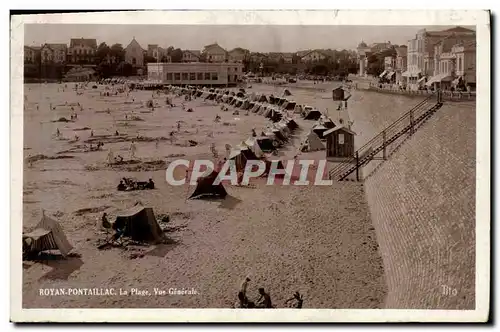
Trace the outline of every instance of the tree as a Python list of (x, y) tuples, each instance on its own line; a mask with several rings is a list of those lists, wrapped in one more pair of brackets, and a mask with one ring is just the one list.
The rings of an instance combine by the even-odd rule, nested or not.
[(144, 64), (150, 63), (154, 63), (157, 62), (157, 59), (152, 56), (146, 55), (144, 57)]
[(169, 46), (166, 50), (166, 54), (168, 55), (172, 55), (171, 54), (174, 50), (175, 48), (173, 46)]
[(110, 55), (116, 59), (116, 62), (120, 62), (124, 61), (125, 57), (125, 52), (121, 44), (113, 44), (110, 49)]
[(95, 55), (95, 59), (98, 64), (99, 64), (107, 58), (110, 54), (111, 50), (105, 42), (102, 42), (98, 47)]
[(120, 63), (117, 68), (117, 74), (123, 76), (132, 76), (134, 73), (134, 69), (132, 65), (128, 63), (124, 62), (120, 62)]
[(106, 61), (102, 61), (96, 68), (96, 73), (99, 77), (103, 78), (107, 78), (112, 76), (114, 73), (116, 68), (111, 64), (110, 64)]
[(179, 48), (172, 50), (171, 54), (171, 60), (173, 63), (177, 63), (182, 61), (182, 58), (183, 54), (181, 49)]

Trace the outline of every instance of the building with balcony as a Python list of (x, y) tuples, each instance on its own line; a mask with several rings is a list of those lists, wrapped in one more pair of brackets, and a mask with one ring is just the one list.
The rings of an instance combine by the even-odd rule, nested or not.
[(301, 57), (301, 61), (305, 63), (316, 62), (329, 59), (329, 55), (328, 55), (323, 52), (319, 50), (314, 50), (305, 54)]
[(211, 44), (204, 47), (203, 52), (205, 54), (206, 60), (207, 62), (211, 62), (216, 63), (225, 62), (227, 59), (227, 51), (216, 43), (212, 44)]
[(201, 51), (197, 50), (183, 50), (182, 53), (182, 62), (200, 62), (201, 55)]
[(387, 57), (384, 57), (384, 71), (379, 75), (379, 79), (380, 78), (387, 82), (395, 82), (396, 76), (395, 77), (396, 71), (396, 57), (389, 56), (385, 56)]
[[(459, 49), (456, 45), (468, 45), (475, 44), (475, 35), (452, 34), (442, 39), (434, 45), (434, 51), (433, 53), (434, 57), (433, 76), (428, 80), (427, 85), (430, 86), (438, 87), (444, 90), (451, 89), (452, 85), (456, 85), (458, 76), (456, 72), (458, 63), (457, 62), (457, 55), (455, 51)], [(464, 67), (462, 62), (460, 64), (460, 68)], [(460, 62), (464, 61), (460, 55)], [(474, 56), (474, 62), (475, 60), (475, 54)]]
[(418, 89), (418, 87), (423, 85), (430, 77), (434, 75), (437, 63), (435, 60), (435, 49), (434, 45), (443, 39), (452, 36), (471, 38), (475, 39), (475, 31), (461, 27), (453, 28), (441, 31), (428, 31), (425, 29), (419, 30), (414, 39), (408, 40), (407, 63), (407, 71), (404, 72), (402, 76), (406, 78), (409, 86), (412, 89)]
[(228, 61), (231, 62), (236, 62), (241, 63), (246, 60), (249, 56), (249, 51), (246, 50), (238, 47), (228, 52)]
[(40, 50), (41, 62), (43, 64), (65, 64), (67, 59), (68, 49), (66, 44), (49, 44), (47, 43), (42, 46)]
[(70, 40), (70, 45), (68, 51), (68, 62), (75, 64), (94, 64), (95, 60), (95, 56), (97, 49), (97, 43), (96, 39), (74, 38)]
[(455, 82), (458, 86), (461, 80), (467, 89), (475, 90), (476, 84), (476, 41), (469, 41), (460, 44), (454, 45), (452, 48), (451, 53), (455, 55), (456, 61), (456, 65), (455, 76), (456, 74)]
[(24, 46), (24, 63), (27, 64), (36, 64), (38, 56), (40, 53), (40, 47), (28, 46)]
[(145, 52), (147, 55), (147, 51), (144, 51), (140, 45), (136, 40), (134, 37), (131, 42), (129, 44), (125, 49), (125, 62), (130, 64), (136, 68), (145, 66), (144, 65), (144, 58)]
[(395, 81), (396, 83), (401, 85), (404, 83), (402, 73), (406, 71), (407, 69), (407, 47), (405, 46), (401, 46), (396, 48), (395, 70)]
[(158, 53), (158, 51), (157, 51), (159, 47), (158, 44), (148, 44), (147, 47), (147, 56), (151, 57), (155, 57), (156, 58), (155, 54), (156, 56)]
[(148, 80), (166, 84), (179, 85), (212, 86), (235, 86), (241, 79), (243, 75), (243, 65), (239, 63), (199, 63), (149, 63), (147, 68), (148, 76)]
[(373, 43), (368, 46), (363, 40), (358, 46), (357, 49), (359, 69), (359, 76), (365, 77), (367, 75), (366, 70), (368, 66), (368, 59), (369, 55), (382, 52), (389, 49), (393, 46), (390, 42), (381, 42)]

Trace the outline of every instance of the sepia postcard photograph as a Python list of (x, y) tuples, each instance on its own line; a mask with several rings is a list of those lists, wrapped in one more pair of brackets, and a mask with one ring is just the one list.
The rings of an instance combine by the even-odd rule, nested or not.
[(486, 322), (490, 312), (490, 13), (486, 11), (432, 10), (381, 11), (141, 11), (11, 15), (11, 158), (11, 322)]

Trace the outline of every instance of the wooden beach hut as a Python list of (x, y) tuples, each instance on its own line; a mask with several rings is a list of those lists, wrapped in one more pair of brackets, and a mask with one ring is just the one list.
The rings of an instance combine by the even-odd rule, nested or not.
[(327, 158), (341, 158), (339, 159), (349, 158), (353, 157), (355, 152), (354, 143), (354, 137), (356, 133), (350, 129), (346, 127), (335, 127), (324, 132), (323, 135), (327, 140), (327, 149), (326, 147)]

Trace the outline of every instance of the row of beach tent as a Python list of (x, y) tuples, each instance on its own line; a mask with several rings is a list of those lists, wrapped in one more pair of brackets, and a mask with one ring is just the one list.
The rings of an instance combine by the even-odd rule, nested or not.
[[(265, 153), (270, 153), (274, 152), (288, 142), (293, 132), (299, 127), (297, 123), (278, 107), (279, 98), (276, 98), (276, 105), (269, 104), (269, 98), (264, 95), (246, 95), (242, 88), (237, 93), (215, 89), (201, 89), (191, 88), (169, 87), (169, 90), (175, 93), (194, 95), (206, 99), (219, 101), (243, 110), (251, 111), (270, 119), (273, 123), (260, 132), (255, 131), (256, 136), (251, 136), (231, 148), (228, 160), (234, 160), (238, 171), (242, 171), (245, 167), (248, 160), (260, 160), (265, 157)], [(284, 99), (281, 103), (283, 105)]]

